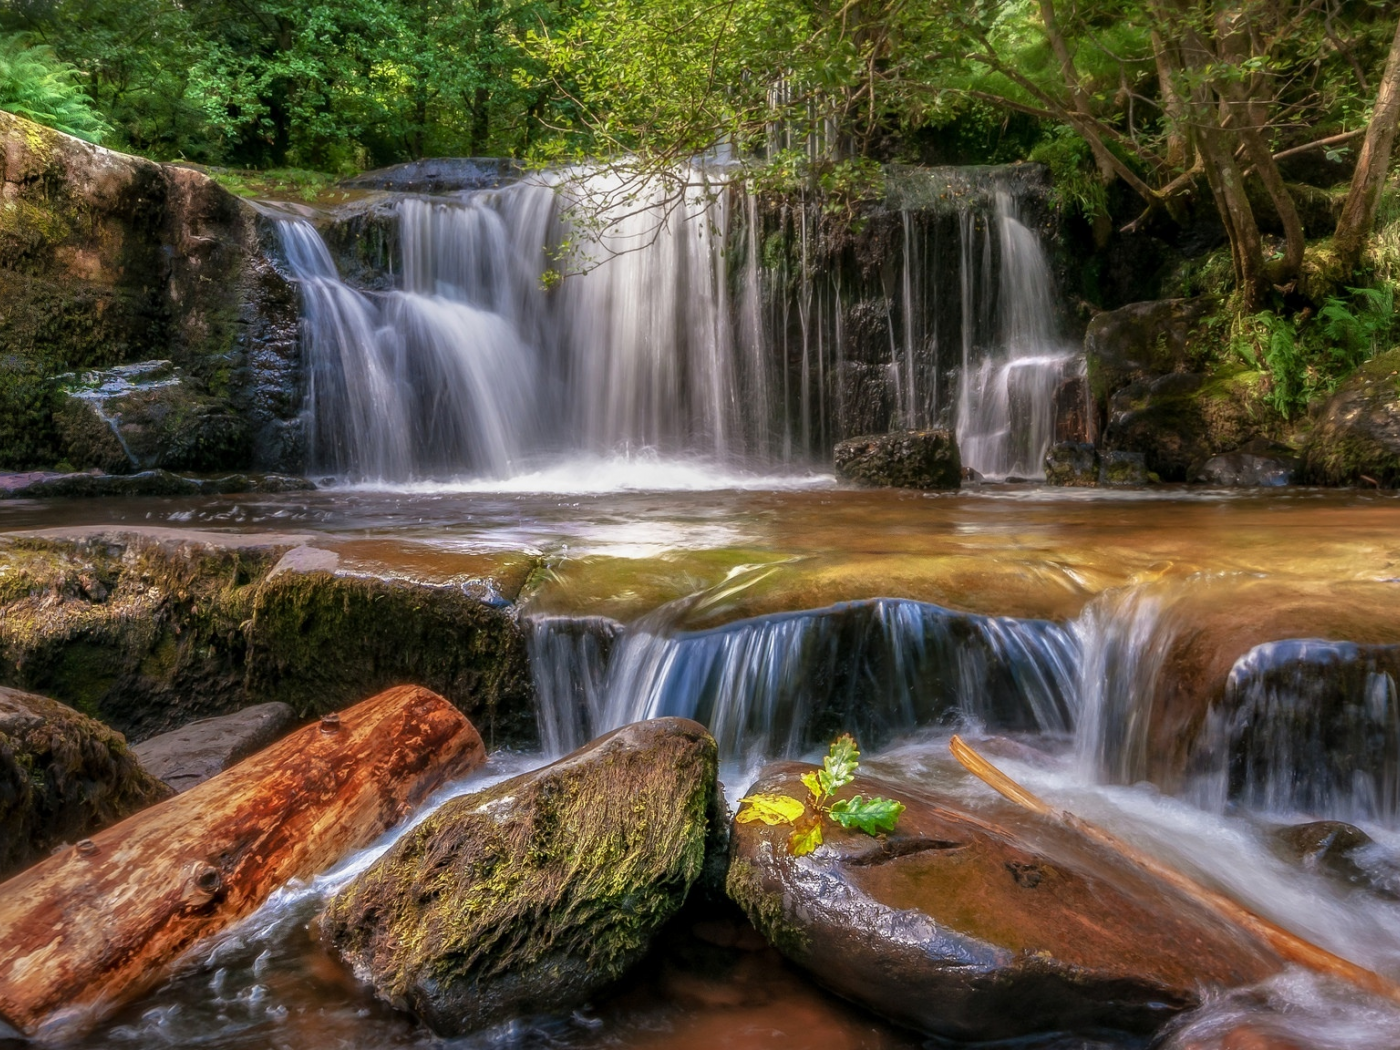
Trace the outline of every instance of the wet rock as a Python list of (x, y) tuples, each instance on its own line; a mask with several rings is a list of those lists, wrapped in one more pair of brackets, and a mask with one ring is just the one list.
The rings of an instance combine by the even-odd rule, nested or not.
[(174, 730), (198, 718), (228, 714), (262, 702), (286, 702), (302, 719), (345, 707), (380, 689), (406, 683), (426, 685), (459, 706), (495, 745), (531, 745), (538, 739), (523, 635), (510, 610), (469, 595), (460, 584), (436, 585), (288, 569), (273, 577), (270, 572), (289, 550), (304, 545), (308, 536), (237, 536), (155, 529), (89, 533), (76, 539), (0, 538), (0, 682), (38, 691), (92, 713), (136, 741)]
[(55, 846), (80, 839), (172, 794), (170, 789), (142, 768), (119, 733), (64, 705), (38, 695), (0, 686), (0, 880), (47, 855)]
[(1193, 472), (1192, 481), (1224, 487), (1280, 487), (1293, 484), (1299, 473), (1299, 460), (1288, 447), (1256, 439), (1237, 451), (1212, 457)]
[(1104, 487), (1138, 487), (1148, 484), (1155, 479), (1148, 471), (1145, 454), (1122, 451), (1108, 451), (1099, 456), (1100, 464), (1098, 484)]
[(276, 740), (295, 724), (295, 714), (287, 704), (269, 703), (257, 705), (229, 715), (197, 720), (174, 731), (154, 737), (134, 746), (132, 750), (143, 768), (178, 793), (194, 787)]
[(1195, 370), (1195, 358), (1191, 350), (1190, 337), (1195, 327), (1210, 310), (1211, 301), (1203, 299), (1174, 299), (1133, 303), (1116, 310), (1100, 313), (1090, 321), (1085, 333), (1085, 351), (1090, 387), (1097, 402), (1103, 407), (1115, 391), (1131, 383), (1148, 381), (1162, 375)]
[(898, 432), (852, 438), (838, 443), (834, 451), (835, 468), (844, 478), (868, 485), (931, 490), (960, 488), (962, 466), (953, 433), (945, 430), (898, 431)]
[(888, 366), (848, 360), (840, 363), (831, 376), (837, 410), (838, 425), (843, 434), (869, 434), (889, 430), (893, 417), (893, 385), (890, 381)]
[(1304, 477), (1311, 483), (1329, 485), (1373, 485), (1386, 488), (1400, 487), (1400, 350), (1391, 350), (1372, 359), (1347, 380), (1327, 403), (1304, 451)]
[(69, 463), (79, 468), (96, 467), (114, 474), (153, 468), (206, 471), (241, 465), (249, 461), (248, 433), (226, 399), (212, 398), (196, 390), (187, 375), (167, 361), (152, 361), (65, 377), (64, 402), (56, 413), (60, 452)]
[(716, 791), (717, 746), (699, 723), (667, 718), (625, 726), (548, 767), (447, 802), (332, 900), (321, 918), (322, 939), (387, 1001), (420, 1017), (440, 1034), (460, 1035), (515, 1015), (568, 1010), (611, 982), (640, 960), (660, 926), (678, 911), (704, 863), (708, 819)]
[(406, 193), (453, 193), (471, 190), (494, 188), (514, 181), (520, 177), (522, 170), (517, 162), (507, 158), (426, 158), (363, 173), (341, 181), (338, 185), (352, 189), (372, 189)]
[(177, 406), (170, 392), (152, 394), (144, 413), (175, 426), (177, 444), (168, 453), (169, 465), (200, 465), (207, 469), (297, 469), (301, 402), (295, 289), (270, 261), (276, 242), (268, 220), (198, 171), (122, 155), (4, 113), (0, 115), (0, 184), (4, 200), (0, 223), (0, 469), (27, 469), (60, 463), (68, 446), (91, 453), (85, 462), (117, 467), (110, 444), (76, 412), (60, 426), (64, 374), (112, 368), (157, 356), (181, 369), (183, 397)]
[[(1282, 963), (1258, 941), (1222, 927), (1218, 917), (1067, 831), (1015, 814), (1002, 825), (960, 811), (942, 797), (907, 792), (864, 775), (857, 784), (862, 793), (898, 798), (907, 805), (895, 833), (878, 839), (828, 825), (825, 844), (809, 856), (794, 859), (785, 847), (789, 828), (735, 823), (728, 891), (772, 944), (832, 990), (904, 1025), (954, 1039), (993, 1040), (1049, 1030), (1095, 1027), (1151, 1031), (1173, 1012), (1195, 1005), (1205, 988), (1247, 985), (1281, 969)], [(750, 791), (806, 797), (798, 777), (807, 767), (785, 762), (768, 768)]]
[(1276, 827), (1271, 834), (1275, 850), (1280, 856), (1307, 869), (1321, 872), (1390, 900), (1400, 900), (1400, 859), (1390, 855), (1366, 833), (1352, 824), (1334, 819)]
[(1098, 487), (1101, 463), (1098, 451), (1092, 444), (1076, 442), (1063, 442), (1052, 446), (1048, 451), (1045, 462), (1045, 479), (1047, 484), (1072, 487)]
[(1056, 443), (1093, 443), (1097, 435), (1096, 415), (1087, 378), (1082, 376), (1073, 376), (1064, 379), (1056, 389), (1053, 402), (1054, 424), (1054, 439)]
[(1129, 384), (1112, 395), (1103, 441), (1105, 450), (1142, 453), (1148, 469), (1167, 482), (1187, 481), (1196, 467), (1215, 455), (1237, 449), (1254, 439), (1267, 438), (1281, 431), (1282, 419), (1262, 398), (1262, 375), (1244, 370), (1211, 373), (1175, 373)]
[(160, 469), (131, 474), (105, 474), (93, 471), (72, 473), (40, 472), (0, 475), (0, 499), (85, 498), (113, 496), (182, 496), (248, 493), (275, 493), (312, 490), (315, 486), (305, 479), (276, 474), (258, 475), (232, 475), (210, 478), (191, 478)]

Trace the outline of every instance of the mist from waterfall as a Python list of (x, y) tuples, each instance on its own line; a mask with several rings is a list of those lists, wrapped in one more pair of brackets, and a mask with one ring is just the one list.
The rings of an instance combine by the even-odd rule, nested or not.
[[(882, 306), (854, 300), (844, 277), (819, 264), (820, 213), (787, 208), (777, 220), (726, 170), (695, 167), (667, 179), (631, 180), (617, 172), (570, 170), (527, 178), (506, 187), (438, 197), (399, 196), (390, 205), (397, 230), (396, 291), (361, 291), (344, 282), (316, 228), (303, 217), (277, 217), (284, 253), (302, 291), (308, 449), (311, 468), (353, 481), (408, 483), (432, 480), (507, 479), (546, 472), (562, 463), (637, 456), (701, 462), (720, 472), (801, 472), (823, 462), (841, 437), (902, 427), (956, 425), (964, 462), (988, 477), (1037, 476), (1052, 433), (1055, 390), (1078, 360), (1055, 339), (1055, 291), (1040, 238), (1021, 219), (1013, 192), (980, 188), (956, 213), (958, 287), (939, 287), (940, 235), (902, 211), (901, 275)], [(852, 333), (873, 325), (888, 333), (856, 352)]]

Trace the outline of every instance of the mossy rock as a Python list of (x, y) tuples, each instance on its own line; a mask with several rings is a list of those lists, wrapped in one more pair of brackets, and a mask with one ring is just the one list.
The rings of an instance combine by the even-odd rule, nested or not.
[(717, 750), (713, 738), (695, 721), (668, 718), (627, 725), (552, 765), (447, 802), (332, 900), (321, 918), (322, 938), (385, 1001), (416, 1014), (441, 1035), (461, 1035), (514, 1016), (569, 1010), (621, 976), (645, 954), (653, 936), (679, 909), (702, 872), (716, 786)]
[(0, 880), (48, 855), (55, 846), (80, 839), (172, 794), (170, 789), (142, 768), (120, 734), (66, 706), (44, 697), (0, 686)]
[(1084, 347), (1091, 395), (1104, 412), (1113, 393), (1130, 384), (1148, 382), (1161, 375), (1196, 371), (1200, 365), (1198, 348), (1192, 336), (1213, 305), (1208, 299), (1170, 299), (1135, 303), (1096, 315), (1086, 329)]
[(838, 443), (834, 450), (834, 465), (840, 476), (863, 485), (929, 490), (956, 489), (961, 486), (962, 468), (958, 447), (952, 433), (947, 430), (900, 431), (850, 438)]
[(1304, 451), (1304, 478), (1311, 483), (1327, 485), (1372, 484), (1387, 488), (1400, 488), (1400, 348), (1376, 356), (1348, 379), (1326, 404)]

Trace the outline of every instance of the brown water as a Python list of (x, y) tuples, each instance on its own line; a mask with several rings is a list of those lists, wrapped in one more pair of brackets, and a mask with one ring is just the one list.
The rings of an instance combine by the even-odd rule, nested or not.
[[(1046, 767), (1013, 767), (1034, 788), (1354, 959), (1400, 977), (1400, 905), (1283, 864), (1266, 847), (1268, 815), (1194, 804), (1132, 782), (1148, 775), (1170, 791), (1172, 712), (1191, 711), (1193, 682), (1217, 681), (1240, 655), (1259, 642), (1301, 637), (1400, 643), (1400, 498), (1364, 492), (1219, 493), (1161, 490), (1118, 494), (996, 487), (944, 496), (821, 487), (792, 491), (617, 492), (590, 494), (341, 490), (267, 496), (0, 503), (0, 532), (75, 535), (112, 530), (161, 530), (173, 539), (217, 532), (333, 551), (340, 569), (468, 586), (530, 614), (590, 614), (631, 622), (663, 609), (672, 630), (690, 630), (862, 598), (904, 598), (975, 613), (1073, 622), (1088, 658), (1104, 638), (1120, 647), (1104, 666), (1132, 655), (1136, 676), (1103, 677), (1141, 707), (1152, 743), (1096, 752), (1094, 740), (1030, 739), (1056, 756)], [(85, 1046), (262, 1048), (487, 1047), (900, 1048), (931, 1045), (827, 994), (794, 970), (733, 916), (687, 915), (663, 936), (655, 958), (619, 989), (571, 1016), (524, 1020), (463, 1040), (446, 1042), (371, 1000), (325, 958), (306, 929), (326, 892), (346, 877), (345, 869), (281, 894), (258, 914), (189, 959), (185, 973), (95, 1033)], [(1400, 1016), (1369, 998), (1291, 974), (1268, 985), (1217, 1001), (1187, 1018), (1164, 1044), (1178, 1050), (1252, 1046), (1231, 1033), (1245, 1025), (1319, 1047), (1400, 1047)], [(884, 776), (961, 793), (971, 805), (997, 805), (946, 761), (946, 730), (913, 731), (868, 758)], [(1024, 1046), (1072, 1048), (1139, 1046), (1123, 1037), (1046, 1034)], [(540, 761), (538, 756), (497, 755), (485, 777), (502, 776)], [(1400, 834), (1385, 823), (1367, 826), (1381, 850), (1400, 858)], [(739, 765), (727, 771), (731, 794), (743, 788), (750, 769)]]

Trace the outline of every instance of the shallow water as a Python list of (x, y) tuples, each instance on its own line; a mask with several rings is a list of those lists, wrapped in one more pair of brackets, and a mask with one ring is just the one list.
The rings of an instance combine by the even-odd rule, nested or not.
[[(609, 464), (483, 486), (348, 487), (272, 496), (0, 502), (0, 531), (79, 535), (114, 529), (158, 529), (174, 539), (209, 532), (336, 552), (341, 572), (369, 572), (466, 587), (518, 607), (527, 617), (592, 616), (678, 644), (726, 630), (775, 639), (779, 615), (874, 598), (908, 599), (927, 621), (929, 607), (994, 617), (1053, 621), (1056, 653), (1075, 656), (1070, 724), (1019, 736), (1049, 757), (1002, 764), (1036, 791), (1357, 962), (1400, 978), (1400, 904), (1279, 859), (1268, 845), (1269, 824), (1320, 815), (1252, 812), (1182, 773), (1168, 746), (1194, 680), (1222, 680), (1241, 656), (1260, 643), (1303, 637), (1400, 644), (1400, 499), (1391, 494), (1303, 490), (1264, 494), (1175, 489), (1081, 493), (991, 484), (952, 495), (849, 490), (823, 477), (733, 479), (691, 464), (655, 464), (655, 479), (675, 478), (670, 491), (632, 491), (608, 480)], [(325, 958), (306, 929), (327, 892), (373, 855), (371, 850), (305, 887), (288, 887), (259, 913), (190, 958), (185, 973), (92, 1035), (87, 1047), (421, 1047), (909, 1047), (929, 1045), (823, 993), (731, 920), (697, 927), (692, 915), (670, 930), (642, 975), (569, 1017), (524, 1020), (465, 1040), (443, 1041), (370, 999)], [(1400, 1013), (1372, 999), (1298, 974), (1286, 974), (1264, 986), (1221, 997), (1177, 1022), (1161, 1046), (1213, 1050), (1244, 1023), (1314, 1047), (1400, 1047)], [(994, 811), (1003, 804), (946, 758), (947, 732), (986, 719), (967, 707), (937, 727), (907, 724), (868, 756), (869, 768), (919, 791), (932, 785)], [(1382, 858), (1400, 865), (1400, 834), (1393, 821), (1348, 811), (1375, 839)], [(742, 790), (765, 755), (735, 747), (723, 775), (732, 798)], [(1047, 1034), (1033, 1046), (1127, 1048), (1132, 1040)], [(543, 760), (540, 756), (496, 755), (482, 777), (504, 776)]]

